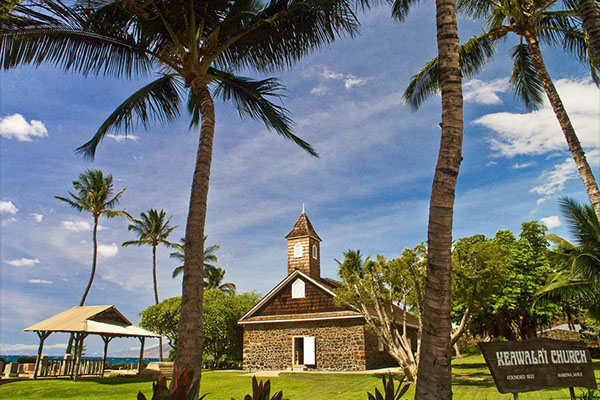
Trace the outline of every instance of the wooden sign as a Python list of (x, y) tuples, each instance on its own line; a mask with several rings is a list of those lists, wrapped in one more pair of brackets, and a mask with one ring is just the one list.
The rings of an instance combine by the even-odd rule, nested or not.
[(555, 387), (584, 387), (597, 389), (597, 385), (594, 375), (591, 356), (584, 343), (580, 342), (554, 340), (545, 338), (535, 338), (522, 342), (492, 342), (479, 344), (499, 392), (504, 393), (517, 393)]

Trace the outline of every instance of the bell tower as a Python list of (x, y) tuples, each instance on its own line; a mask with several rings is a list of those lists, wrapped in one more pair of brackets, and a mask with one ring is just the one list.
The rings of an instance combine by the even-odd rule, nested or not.
[(297, 269), (309, 276), (316, 279), (320, 279), (320, 245), (321, 239), (317, 234), (314, 229), (304, 210), (304, 205), (303, 210), (291, 231), (285, 237), (288, 241), (288, 275)]

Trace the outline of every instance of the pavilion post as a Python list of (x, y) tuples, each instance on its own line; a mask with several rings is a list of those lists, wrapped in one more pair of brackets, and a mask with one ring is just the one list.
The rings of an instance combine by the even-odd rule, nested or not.
[(75, 337), (75, 363), (73, 376), (73, 380), (76, 381), (78, 377), (81, 358), (81, 354), (83, 349), (83, 343), (88, 334), (86, 333), (77, 333)]
[(114, 337), (103, 335), (101, 336), (104, 342), (104, 347), (103, 358), (101, 368), (101, 376), (104, 377), (105, 366), (107, 355), (108, 344)]
[(141, 336), (137, 338), (140, 340), (141, 344), (140, 354), (138, 366), (138, 374), (141, 373), (141, 372), (143, 368), (144, 356), (143, 358), (144, 351), (145, 337)]
[(38, 373), (38, 368), (39, 370), (42, 355), (44, 340), (52, 333), (49, 331), (36, 331), (36, 332), (40, 339), (40, 343), (39, 345), (38, 352), (35, 364), (33, 378), (34, 380), (37, 379)]

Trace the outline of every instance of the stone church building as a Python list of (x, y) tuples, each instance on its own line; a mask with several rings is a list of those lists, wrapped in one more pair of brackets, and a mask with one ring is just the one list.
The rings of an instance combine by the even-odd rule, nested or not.
[[(304, 211), (287, 237), (288, 258), (287, 277), (271, 290), (259, 303), (240, 319), (239, 323), (244, 328), (243, 357), (243, 370), (279, 370), (292, 368), (342, 371), (347, 370), (361, 370), (397, 366), (397, 362), (390, 356), (367, 325), (361, 314), (337, 306), (334, 302), (335, 290), (341, 283), (320, 276), (320, 245), (321, 241)], [(408, 333), (414, 353), (416, 349), (416, 333), (419, 320), (407, 313)], [(403, 318), (403, 310), (396, 308), (396, 321), (401, 325)]]

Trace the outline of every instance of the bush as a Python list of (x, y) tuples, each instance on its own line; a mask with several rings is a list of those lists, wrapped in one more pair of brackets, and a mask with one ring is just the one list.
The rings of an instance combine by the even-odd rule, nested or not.
[(28, 363), (35, 363), (36, 361), (36, 357), (34, 356), (20, 356), (17, 360), (16, 362), (21, 364)]

